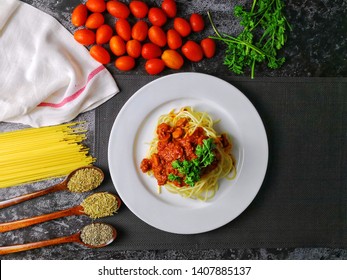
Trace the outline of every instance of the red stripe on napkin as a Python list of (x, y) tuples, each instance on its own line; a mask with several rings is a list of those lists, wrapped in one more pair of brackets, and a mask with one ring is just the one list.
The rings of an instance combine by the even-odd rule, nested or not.
[(61, 102), (57, 103), (42, 102), (37, 106), (47, 106), (57, 108), (61, 107), (70, 102), (74, 100), (79, 96), (81, 95), (81, 94), (85, 89), (88, 83), (100, 72), (106, 68), (102, 65), (100, 66), (94, 70), (88, 75), (86, 84), (80, 89), (71, 95), (63, 99)]

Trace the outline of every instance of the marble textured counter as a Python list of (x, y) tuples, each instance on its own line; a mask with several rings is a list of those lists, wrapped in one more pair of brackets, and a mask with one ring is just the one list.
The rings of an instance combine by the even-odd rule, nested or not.
[[(345, 16), (347, 12), (347, 2), (343, 0), (326, 0), (312, 1), (290, 0), (286, 2), (285, 14), (292, 27), (292, 32), (287, 32), (288, 40), (282, 52), (286, 59), (285, 65), (281, 69), (273, 70), (261, 67), (257, 70), (256, 75), (263, 76), (308, 77), (342, 77), (347, 75), (346, 55), (347, 45), (346, 35), (347, 30)], [(179, 12), (184, 16), (196, 12), (202, 13), (207, 21), (206, 12), (210, 11), (219, 31), (232, 35), (237, 35), (240, 30), (239, 22), (233, 15), (233, 9), (236, 4), (244, 5), (252, 1), (247, 0), (229, 1), (192, 1), (178, 0)], [(46, 1), (40, 0), (22, 0), (53, 16), (72, 33), (76, 29), (70, 22), (71, 13), (73, 9), (81, 0), (50, 0)], [(218, 75), (226, 72), (227, 68), (223, 65), (224, 47), (221, 43), (218, 43), (217, 53), (214, 59), (187, 66), (182, 71), (189, 70), (209, 73)], [(212, 29), (207, 22), (206, 29), (201, 36), (214, 34)], [(144, 68), (140, 65), (131, 73), (145, 74)], [(121, 74), (112, 67), (107, 68), (114, 74)], [(156, 5), (161, 4), (160, 0), (146, 2)], [(244, 74), (249, 77), (249, 72)]]
[[(256, 76), (291, 77), (345, 77), (347, 73), (347, 27), (346, 22), (347, 2), (343, 0), (328, 0), (310, 1), (288, 0), (286, 6), (286, 15), (293, 28), (292, 32), (288, 33), (288, 40), (283, 52), (287, 60), (284, 66), (276, 71), (261, 67), (256, 68)], [(233, 248), (201, 250), (160, 250), (138, 251), (99, 251), (87, 250), (76, 244), (68, 244), (59, 246), (40, 249), (1, 257), (1, 259), (347, 259), (347, 249), (315, 248), (275, 248), (237, 249)], [(240, 28), (237, 21), (232, 14), (232, 10), (235, 3), (243, 4), (250, 1), (242, 0), (238, 1), (177, 1), (182, 12), (188, 14), (195, 12), (206, 14), (207, 9), (211, 11), (218, 29), (222, 32), (236, 34)], [(0, 218), (4, 220), (8, 217), (19, 218), (25, 214), (37, 215), (43, 211), (47, 211), (53, 207), (68, 207), (80, 199), (81, 195), (75, 195), (73, 201), (66, 195), (60, 193), (58, 202), (56, 195), (52, 194), (48, 199), (38, 199), (34, 208), (30, 202), (15, 209), (1, 210)], [(71, 10), (80, 2), (75, 0), (25, 0), (25, 2), (51, 15), (72, 33), (75, 29), (70, 22)], [(215, 58), (195, 64), (187, 64), (182, 71), (192, 71), (208, 73), (218, 76), (230, 73), (222, 63), (224, 54), (223, 45), (218, 43), (218, 50)], [(41, 226), (34, 226), (31, 235), (34, 240), (45, 239), (49, 232), (54, 232), (59, 226), (60, 234), (68, 233), (86, 223), (83, 217), (77, 220), (69, 219), (65, 222), (57, 221)], [(44, 188), (48, 182), (43, 182), (35, 184), (0, 190), (0, 196), (4, 199), (31, 191)], [(8, 244), (28, 241), (28, 233), (20, 231), (0, 235)], [(89, 120), (89, 146), (93, 143), (95, 129), (93, 121), (94, 113), (90, 112), (81, 117)], [(131, 74), (146, 75), (141, 62)], [(21, 126), (16, 126), (0, 123), (1, 131), (9, 130)], [(113, 66), (106, 66), (114, 76), (127, 74), (118, 72)], [(208, 26), (204, 32), (208, 35), (212, 34), (212, 29)], [(161, 1), (147, 1), (145, 2), (157, 4)], [(163, 75), (172, 73), (168, 69)]]

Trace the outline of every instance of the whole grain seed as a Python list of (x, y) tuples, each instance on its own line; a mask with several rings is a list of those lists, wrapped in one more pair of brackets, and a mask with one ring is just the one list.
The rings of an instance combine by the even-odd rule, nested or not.
[(112, 240), (113, 236), (113, 231), (112, 227), (106, 224), (100, 223), (94, 223), (84, 227), (81, 232), (81, 239), (84, 243), (89, 245), (96, 246), (103, 245), (108, 243)]
[(67, 185), (68, 189), (72, 192), (83, 192), (90, 191), (94, 189), (100, 185), (103, 179), (103, 176), (101, 172), (96, 169), (92, 168), (85, 168), (78, 170), (73, 174), (69, 180)]
[(84, 209), (84, 212), (93, 219), (100, 218), (113, 215), (118, 209), (118, 202), (115, 196), (109, 193), (105, 192), (99, 192), (101, 193), (96, 193), (89, 196), (85, 199), (84, 200), (81, 204)]

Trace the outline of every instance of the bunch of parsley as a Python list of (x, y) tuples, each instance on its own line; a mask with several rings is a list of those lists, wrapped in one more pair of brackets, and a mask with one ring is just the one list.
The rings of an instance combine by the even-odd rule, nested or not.
[(207, 13), (212, 26), (217, 36), (211, 36), (211, 38), (224, 42), (227, 47), (225, 55), (224, 64), (232, 71), (237, 74), (242, 74), (247, 66), (251, 68), (251, 78), (254, 78), (255, 67), (256, 63), (267, 62), (267, 66), (272, 69), (279, 68), (285, 61), (284, 57), (277, 58), (277, 52), (284, 46), (286, 39), (285, 32), (287, 27), (292, 29), (283, 14), (284, 4), (282, 0), (253, 0), (252, 8), (247, 12), (244, 7), (237, 5), (234, 9), (234, 15), (240, 19), (240, 25), (244, 27), (243, 31), (239, 35), (235, 37), (225, 34), (220, 34), (213, 23), (210, 12)]
[[(215, 159), (215, 155), (213, 151), (216, 147), (212, 138), (207, 138), (209, 139), (204, 139), (202, 145), (198, 145), (196, 148), (195, 153), (198, 157), (190, 161), (186, 160), (181, 161), (177, 160), (172, 162), (172, 167), (178, 170), (178, 172), (184, 176), (184, 182), (190, 186), (194, 186), (196, 182), (200, 180), (202, 169), (210, 165)], [(181, 177), (171, 173), (167, 178), (171, 181), (176, 181), (180, 182), (182, 178)]]

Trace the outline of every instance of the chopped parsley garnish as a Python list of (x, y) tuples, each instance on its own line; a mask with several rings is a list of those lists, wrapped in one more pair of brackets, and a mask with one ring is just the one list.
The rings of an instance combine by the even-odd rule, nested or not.
[(170, 175), (169, 173), (168, 180), (172, 181), (176, 181), (180, 182), (182, 178), (181, 177), (171, 173)]
[[(215, 159), (215, 155), (213, 151), (216, 147), (212, 138), (208, 138), (203, 140), (203, 144), (197, 146), (195, 151), (197, 158), (189, 161), (187, 160), (180, 161), (176, 160), (172, 162), (172, 167), (178, 170), (179, 173), (185, 176), (184, 181), (188, 186), (194, 186), (196, 182), (200, 180), (201, 173), (202, 169), (210, 165)], [(168, 180), (173, 181), (180, 181), (181, 177), (178, 176), (171, 173), (168, 177)]]
[(209, 165), (213, 162), (215, 158), (215, 154), (213, 152), (214, 148), (215, 150), (215, 145), (213, 140), (212, 138), (208, 138), (203, 140), (203, 145), (198, 145), (195, 152), (199, 159), (200, 163), (203, 167), (207, 167)]

